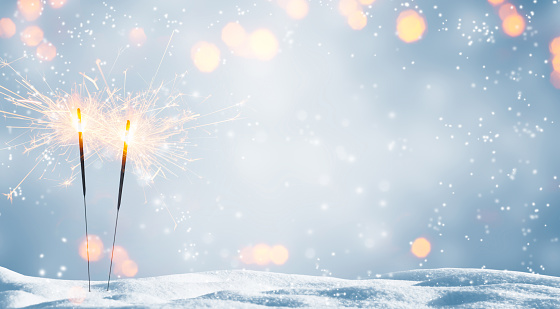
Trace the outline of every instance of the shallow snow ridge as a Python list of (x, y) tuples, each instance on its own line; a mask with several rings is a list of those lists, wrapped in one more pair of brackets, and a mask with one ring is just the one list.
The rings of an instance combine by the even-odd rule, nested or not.
[(137, 279), (123, 279), (112, 282), (110, 291), (106, 292), (106, 282), (92, 282), (92, 293), (87, 292), (87, 281), (62, 280), (28, 277), (0, 267), (0, 308), (93, 307), (122, 307), (139, 306), (143, 307), (188, 308), (204, 307), (221, 308), (293, 307), (371, 307), (394, 308), (421, 308), (451, 306), (462, 308), (560, 308), (560, 278), (507, 271), (472, 269), (452, 269), (418, 270), (386, 274), (377, 279), (353, 280), (251, 271), (220, 271), (166, 276)]

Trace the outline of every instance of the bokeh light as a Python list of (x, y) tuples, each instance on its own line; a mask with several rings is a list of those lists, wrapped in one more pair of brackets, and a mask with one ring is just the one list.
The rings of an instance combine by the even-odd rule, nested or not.
[(248, 247), (244, 247), (241, 251), (239, 257), (242, 263), (247, 264), (247, 265), (255, 263), (254, 259), (253, 258), (253, 248), (250, 246), (246, 246)]
[(49, 5), (53, 8), (56, 9), (60, 8), (66, 4), (67, 0), (48, 0)]
[(129, 259), (124, 261), (123, 261), (121, 266), (120, 267), (121, 270), (123, 275), (124, 275), (127, 277), (133, 277), (137, 274), (138, 270), (138, 265), (133, 261)]
[(302, 19), (307, 16), (309, 9), (309, 5), (307, 1), (305, 0), (288, 0), (285, 9), (287, 14), (292, 18), (297, 20)]
[(552, 60), (553, 70), (559, 72), (560, 72), (560, 55), (556, 55)]
[(356, 0), (341, 0), (339, 1), (339, 5), (338, 7), (340, 12), (343, 16), (347, 17), (356, 11), (360, 10), (360, 6)]
[(426, 29), (426, 22), (424, 17), (417, 12), (413, 10), (407, 10), (400, 13), (397, 19), (397, 33), (399, 38), (403, 41), (407, 43), (411, 43), (417, 41), (421, 39)]
[(18, 3), (18, 8), (21, 13), (26, 20), (28, 21), (32, 21), (36, 19), (40, 16), (43, 9), (41, 0), (18, 0), (17, 5)]
[(194, 64), (199, 71), (208, 73), (214, 71), (218, 66), (220, 62), (220, 50), (214, 44), (207, 42), (202, 41), (197, 43), (192, 47), (191, 52), (191, 58)]
[(488, 2), (494, 6), (496, 6), (501, 4), (506, 0), (488, 0)]
[(16, 26), (14, 22), (9, 18), (4, 18), (0, 19), (0, 38), (9, 38), (13, 36), (15, 34), (16, 30)]
[(37, 48), (36, 54), (38, 58), (44, 61), (49, 61), (53, 60), (56, 56), (57, 54), (56, 47), (52, 45), (52, 43), (48, 42), (50, 43), (41, 43)]
[(230, 22), (222, 29), (221, 36), (222, 41), (230, 48), (235, 48), (241, 46), (246, 40), (247, 35), (245, 29), (239, 24), (234, 22)]
[(143, 46), (147, 39), (144, 29), (140, 27), (137, 27), (132, 29), (129, 33), (129, 42), (134, 46), (139, 46), (137, 47)]
[(559, 55), (560, 53), (560, 36), (555, 38), (550, 42), (549, 48), (550, 52), (554, 55)]
[(364, 28), (367, 24), (367, 17), (362, 11), (358, 10), (349, 15), (348, 18), (348, 23), (351, 28), (355, 30), (360, 30)]
[(21, 34), (21, 39), (24, 44), (28, 46), (37, 46), (43, 39), (44, 35), (43, 31), (40, 27), (36, 26), (30, 26), (26, 28), (25, 29)]
[(289, 254), (288, 249), (281, 245), (276, 245), (274, 246), (273, 246), (270, 252), (271, 260), (274, 264), (279, 265), (283, 265), (287, 261), (289, 257)]
[(427, 257), (431, 250), (431, 245), (429, 241), (425, 238), (421, 237), (416, 239), (413, 243), (411, 247), (411, 251), (415, 256), (419, 258), (423, 258)]
[(504, 20), (506, 18), (509, 16), (518, 14), (516, 9), (514, 5), (507, 3), (503, 5), (501, 5), (499, 10), (498, 12), (500, 19)]
[(285, 246), (281, 245), (270, 246), (264, 243), (260, 243), (252, 247), (250, 246), (245, 247), (240, 251), (239, 258), (241, 262), (248, 265), (251, 264), (256, 264), (262, 266), (272, 263), (277, 265), (281, 265), (285, 264), (289, 257), (289, 251)]
[(79, 255), (85, 260), (89, 259), (87, 254), (88, 250), (87, 249), (89, 245), (89, 257), (90, 261), (98, 261), (102, 258), (103, 254), (104, 247), (103, 243), (99, 237), (95, 235), (89, 235), (88, 239), (90, 240), (88, 245), (85, 239), (80, 243), (79, 250)]
[(254, 262), (258, 265), (266, 265), (271, 262), (270, 261), (271, 253), (271, 249), (269, 245), (265, 244), (258, 244), (253, 247), (252, 251), (253, 257)]
[(359, 0), (359, 3), (363, 5), (370, 5), (374, 3), (376, 1), (374, 0)]
[(250, 35), (249, 42), (250, 47), (252, 52), (257, 59), (265, 61), (274, 58), (278, 51), (279, 45), (278, 41), (275, 36), (270, 30), (266, 29), (259, 29), (254, 32)]
[(521, 15), (517, 14), (513, 14), (508, 16), (504, 19), (502, 24), (503, 30), (506, 34), (512, 37), (516, 37), (520, 35), (524, 32), (525, 28), (525, 21), (523, 17)]
[(127, 251), (121, 246), (117, 245), (115, 245), (113, 253), (113, 263), (116, 264), (120, 264), (126, 260), (129, 260), (129, 256)]
[(556, 89), (560, 89), (560, 72), (558, 71), (553, 71), (551, 74), (550, 79), (551, 83)]
[(112, 273), (120, 276), (133, 277), (138, 273), (138, 267), (137, 263), (130, 258), (128, 252), (121, 246), (115, 245), (113, 253), (113, 265), (112, 269)]

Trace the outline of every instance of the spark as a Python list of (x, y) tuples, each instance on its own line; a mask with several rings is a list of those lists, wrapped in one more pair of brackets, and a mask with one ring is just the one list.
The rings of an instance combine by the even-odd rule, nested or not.
[[(125, 97), (120, 95), (117, 89), (99, 89), (94, 79), (82, 73), (85, 82), (76, 86), (70, 93), (58, 92), (47, 95), (43, 94), (26, 79), (17, 82), (26, 89), (26, 95), (19, 95), (0, 84), (0, 93), (17, 108), (23, 112), (0, 110), (6, 118), (17, 120), (23, 124), (9, 126), (13, 129), (26, 130), (8, 143), (8, 147), (23, 147), (26, 154), (35, 150), (44, 149), (37, 158), (38, 163), (45, 160), (45, 153), (58, 154), (65, 161), (72, 164), (72, 175), (64, 180), (61, 184), (67, 186), (75, 179), (76, 157), (73, 152), (77, 149), (75, 137), (77, 133), (82, 132), (88, 136), (84, 147), (85, 159), (104, 160), (99, 151), (106, 149), (115, 150), (121, 147), (122, 135), (118, 128), (123, 118), (130, 119), (134, 124), (130, 130), (130, 158), (140, 176), (153, 181), (158, 175), (163, 177), (177, 167), (186, 171), (186, 162), (192, 161), (187, 156), (186, 148), (189, 144), (184, 124), (195, 119), (199, 116), (189, 111), (184, 111), (178, 103), (183, 94), (169, 96), (160, 108), (160, 93), (164, 83), (154, 90), (150, 90)], [(6, 196), (11, 200), (14, 193), (31, 172)], [(86, 81), (95, 85), (95, 91), (89, 91)], [(77, 114), (77, 109), (81, 109), (81, 122)]]
[[(19, 78), (18, 83), (26, 89), (21, 95), (1, 85), (0, 92), (17, 110), (0, 110), (0, 114), (21, 124), (10, 128), (24, 131), (8, 143), (8, 147), (24, 147), (24, 154), (43, 149), (37, 159), (37, 164), (7, 196), (11, 201), (14, 193), (41, 162), (62, 161), (71, 164), (71, 175), (63, 178), (59, 185), (67, 187), (77, 178), (78, 156), (73, 152), (78, 149), (75, 137), (80, 130), (86, 136), (84, 147), (85, 158), (91, 164), (98, 160), (117, 160), (124, 141), (122, 124), (129, 120), (131, 124), (127, 139), (128, 149), (128, 158), (132, 165), (133, 173), (147, 184), (154, 183), (156, 177), (166, 178), (169, 174), (177, 176), (177, 171), (188, 171), (187, 164), (195, 160), (190, 157), (189, 147), (193, 146), (189, 136), (189, 131), (208, 126), (212, 126), (239, 118), (239, 114), (229, 118), (220, 120), (224, 112), (242, 106), (243, 102), (202, 115), (192, 112), (185, 104), (187, 94), (176, 92), (175, 85), (189, 73), (177, 74), (173, 80), (153, 86), (155, 75), (146, 90), (130, 94), (125, 91), (127, 71), (124, 71), (124, 84), (122, 89), (109, 87), (106, 77), (101, 67), (103, 62), (97, 58), (96, 63), (104, 86), (98, 85), (98, 79), (82, 73), (83, 81), (68, 92), (60, 91), (41, 92), (28, 80), (22, 76), (7, 62), (1, 59), (0, 67), (10, 67)], [(199, 123), (198, 119), (213, 116), (218, 113), (218, 120)], [(77, 113), (78, 107), (81, 111), (81, 129)], [(211, 95), (202, 98), (202, 103), (209, 99)], [(177, 222), (169, 211), (176, 228)], [(163, 95), (163, 89), (170, 94)], [(159, 71), (163, 57), (158, 66)]]

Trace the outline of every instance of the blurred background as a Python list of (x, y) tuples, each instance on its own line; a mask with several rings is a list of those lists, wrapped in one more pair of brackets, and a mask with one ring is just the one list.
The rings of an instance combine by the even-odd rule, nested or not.
[[(137, 1), (7, 0), (0, 4), (0, 58), (11, 65), (0, 68), (0, 86), (26, 96), (17, 71), (48, 97), (58, 91), (69, 92), (84, 81), (81, 72), (102, 83), (97, 59), (110, 87), (122, 91), (126, 72), (126, 92), (146, 91), (151, 80), (168, 85), (178, 75), (185, 74), (173, 88), (186, 95), (181, 108), (206, 116), (193, 122), (203, 127), (189, 130), (188, 169), (147, 183), (130, 167), (125, 180), (113, 272), (119, 277), (140, 277), (228, 269), (246, 269), (348, 278), (366, 278), (381, 273), (421, 268), (462, 267), (505, 269), (560, 276), (560, 201), (559, 158), (560, 40), (560, 7), (557, 0), (397, 1), (383, 0), (159, 1), (150, 3)], [(48, 156), (16, 190), (12, 200), (0, 199), (0, 265), (26, 275), (81, 280), (87, 279), (81, 179), (62, 185), (76, 161), (67, 162), (63, 152), (44, 154), (40, 148), (24, 154), (24, 147), (9, 147), (13, 138), (31, 139), (37, 133), (10, 127), (26, 125), (24, 121), (1, 117), (0, 190), (7, 194), (30, 172), (41, 157)], [(91, 270), (93, 280), (106, 280), (116, 212), (120, 159), (88, 162), (87, 175)], [(18, 114), (38, 116), (3, 99), (0, 109)]]

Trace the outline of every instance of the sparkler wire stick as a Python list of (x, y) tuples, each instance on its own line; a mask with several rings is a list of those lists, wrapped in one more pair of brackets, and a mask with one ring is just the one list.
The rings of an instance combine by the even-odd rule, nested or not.
[(107, 291), (109, 291), (109, 287), (112, 267), (113, 258), (116, 235), (117, 230), (118, 218), (121, 202), (123, 184), (124, 180), (125, 171), (127, 155), (127, 144), (130, 126), (130, 120), (127, 120), (125, 138), (124, 142), (122, 162), (120, 180), (118, 197), (117, 210), (114, 233), (114, 237), (112, 249), (111, 259), (108, 282)]
[(86, 193), (85, 170), (85, 161), (83, 145), (83, 130), (82, 125), (81, 112), (79, 108), (77, 109), (79, 141), (80, 155), (81, 171), (83, 192), (84, 206), (85, 219), (86, 241), (86, 247), (88, 266), (88, 287), (90, 293), (91, 291), (90, 267), (89, 250), (89, 240), (87, 222), (87, 216)]

